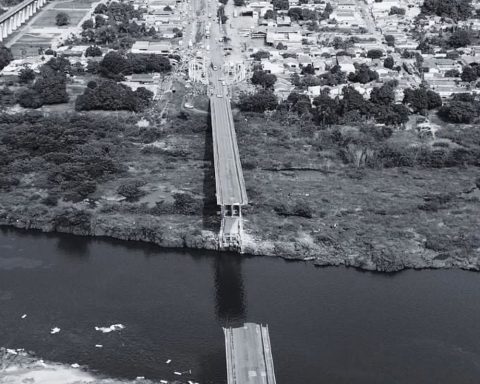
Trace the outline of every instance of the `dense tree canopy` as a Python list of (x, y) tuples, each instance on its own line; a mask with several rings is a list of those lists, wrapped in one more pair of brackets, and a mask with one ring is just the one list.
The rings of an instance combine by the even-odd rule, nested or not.
[(355, 73), (350, 73), (348, 77), (348, 80), (359, 83), (364, 84), (378, 79), (378, 74), (376, 71), (372, 70), (365, 64), (361, 64), (356, 66), (356, 69)]
[(451, 47), (456, 48), (464, 47), (471, 44), (470, 34), (467, 30), (458, 29), (449, 37), (448, 42)]
[(471, 0), (425, 0), (421, 8), (421, 13), (428, 15), (436, 15), (441, 17), (450, 18), (454, 20), (464, 20), (468, 18), (472, 13), (472, 9)]
[(467, 65), (468, 66), (463, 67), (462, 71), (461, 76), (462, 81), (468, 82), (472, 82), (476, 81), (478, 77), (478, 73), (476, 69), (471, 66)]
[(70, 69), (70, 64), (68, 60), (62, 57), (52, 58), (40, 68), (40, 72), (31, 88), (22, 90), (18, 93), (18, 101), (20, 105), (26, 108), (38, 108), (43, 105), (58, 104), (67, 102), (69, 98), (66, 89), (67, 80), (66, 76)]
[(409, 105), (412, 110), (417, 113), (424, 113), (428, 110), (434, 109), (439, 107), (443, 104), (441, 98), (439, 94), (431, 90), (429, 90), (423, 87), (415, 89), (408, 88), (404, 90), (404, 96), (403, 103)]
[(278, 102), (277, 98), (274, 93), (270, 90), (261, 89), (256, 92), (252, 94), (246, 94), (244, 93), (240, 95), (240, 99), (238, 104), (239, 108), (243, 111), (258, 112), (262, 113), (268, 110), (273, 110), (277, 108)]
[(471, 123), (477, 115), (477, 111), (476, 106), (472, 102), (457, 100), (451, 100), (448, 104), (441, 107), (439, 111), (439, 116), (446, 121), (452, 123)]
[(166, 56), (151, 54), (129, 54), (125, 56), (115, 51), (111, 51), (105, 55), (98, 68), (99, 73), (108, 78), (119, 80), (123, 79), (124, 76), (134, 73), (141, 73), (164, 72), (170, 71), (171, 67), (170, 61)]
[(85, 89), (84, 94), (77, 97), (75, 108), (79, 111), (86, 110), (125, 110), (138, 112), (146, 108), (150, 103), (154, 94), (144, 88), (140, 88), (134, 91), (126, 85), (117, 83), (111, 80), (105, 80), (94, 86), (90, 86)]
[(269, 73), (263, 70), (255, 70), (253, 74), (251, 79), (252, 83), (253, 84), (262, 86), (264, 88), (273, 88), (274, 85), (277, 79), (275, 75)]
[(384, 53), (381, 49), (371, 49), (367, 51), (367, 57), (373, 59), (377, 59), (382, 57)]

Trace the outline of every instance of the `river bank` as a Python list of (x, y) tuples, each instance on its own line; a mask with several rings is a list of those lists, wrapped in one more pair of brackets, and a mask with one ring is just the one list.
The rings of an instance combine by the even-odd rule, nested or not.
[[(443, 268), (456, 268), (479, 271), (480, 267), (478, 251), (473, 250), (471, 254), (461, 254), (457, 253), (445, 254), (440, 251), (425, 247), (425, 239), (414, 235), (413, 228), (410, 237), (401, 236), (387, 228), (382, 234), (383, 224), (379, 222), (364, 233), (364, 238), (358, 239), (351, 235), (337, 236), (337, 242), (322, 247), (310, 237), (294, 238), (283, 240), (286, 235), (299, 236), (295, 226), (292, 233), (279, 231), (275, 238), (263, 235), (256, 221), (263, 218), (259, 215), (247, 215), (243, 252), (248, 255), (281, 257), (288, 260), (309, 261), (318, 266), (348, 266), (370, 271), (393, 272), (404, 269)], [(40, 206), (27, 208), (13, 212), (6, 207), (0, 206), (0, 226), (6, 226), (29, 230), (39, 230), (43, 232), (52, 232), (67, 233), (82, 236), (107, 237), (129, 241), (138, 241), (152, 243), (164, 248), (182, 248), (214, 250), (218, 249), (217, 231), (203, 229), (203, 220), (201, 216), (165, 215), (159, 217), (146, 214), (138, 214), (134, 215), (97, 213), (93, 210), (72, 208), (46, 209)], [(316, 225), (323, 225), (324, 231), (316, 231), (322, 240), (329, 239), (335, 229), (317, 222)], [(338, 229), (340, 233), (344, 231), (345, 222), (341, 222)], [(304, 222), (298, 228), (307, 228)], [(309, 226), (315, 226), (310, 219)], [(277, 223), (280, 227), (285, 223)]]
[[(344, 162), (326, 132), (295, 124), (286, 127), (277, 120), (267, 120), (262, 116), (237, 114), (235, 122), (250, 204), (244, 208), (244, 253), (296, 260), (308, 260), (319, 266), (342, 265), (373, 271), (393, 272), (408, 268), (460, 268), (470, 270), (480, 270), (480, 186), (476, 167), (358, 167)], [(217, 235), (220, 223), (216, 205), (211, 136), (207, 116), (175, 112), (178, 105), (172, 104), (169, 120), (165, 122), (154, 114), (118, 116), (115, 122), (106, 113), (46, 117), (32, 116), (4, 116), (0, 128), (2, 171), (0, 175), (0, 225), (51, 232), (62, 232), (85, 236), (105, 236), (123, 240), (144, 241), (171, 248), (217, 249)], [(453, 142), (443, 139), (443, 148)]]

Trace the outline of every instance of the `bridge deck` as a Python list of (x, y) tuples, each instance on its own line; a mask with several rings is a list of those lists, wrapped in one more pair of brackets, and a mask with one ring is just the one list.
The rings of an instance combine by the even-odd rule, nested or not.
[(222, 206), (229, 205), (245, 205), (248, 203), (241, 163), (237, 143), (230, 103), (229, 99), (225, 96), (219, 97), (215, 93), (210, 99), (211, 111), (215, 174), (217, 204)]
[(228, 384), (276, 384), (276, 382), (273, 365), (273, 360), (268, 331), (268, 327), (252, 323), (246, 323), (243, 327), (235, 328), (224, 328), (227, 365), (227, 374)]
[(7, 20), (8, 19), (13, 15), (15, 14), (20, 10), (24, 8), (28, 5), (35, 2), (35, 0), (26, 0), (22, 2), (15, 6), (10, 8), (8, 11), (1, 15), (0, 16), (0, 24)]

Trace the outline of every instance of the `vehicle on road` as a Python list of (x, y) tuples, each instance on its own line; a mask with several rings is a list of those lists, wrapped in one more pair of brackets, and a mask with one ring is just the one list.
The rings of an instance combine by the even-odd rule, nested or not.
[(220, 93), (218, 93), (217, 96), (218, 98), (222, 98), (224, 96)]
[(213, 65), (213, 70), (216, 71), (218, 70), (218, 67), (215, 65)]

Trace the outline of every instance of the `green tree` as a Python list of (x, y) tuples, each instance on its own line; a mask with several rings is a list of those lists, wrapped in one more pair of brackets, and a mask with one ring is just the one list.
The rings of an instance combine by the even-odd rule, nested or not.
[(86, 19), (82, 24), (82, 28), (83, 30), (92, 29), (94, 28), (94, 23), (92, 19)]
[(268, 58), (270, 57), (270, 53), (266, 51), (265, 51), (260, 50), (255, 53), (250, 55), (254, 60), (259, 61), (262, 59)]
[(367, 51), (367, 57), (373, 59), (377, 59), (382, 57), (383, 55), (383, 51), (380, 49), (372, 49)]
[(269, 10), (266, 11), (264, 15), (264, 19), (273, 19), (275, 18), (275, 14), (274, 11), (269, 9)]
[(314, 114), (314, 121), (319, 125), (325, 126), (326, 125), (330, 125), (338, 123), (339, 115), (339, 106), (336, 100), (330, 98), (327, 94), (322, 94), (314, 98), (313, 103), (315, 107)]
[(273, 88), (274, 85), (277, 79), (276, 76), (265, 71), (261, 70), (255, 70), (253, 74), (251, 79), (252, 83), (253, 84), (262, 86), (264, 88)]
[(440, 95), (432, 90), (428, 90), (423, 87), (415, 89), (408, 88), (404, 90), (404, 95), (403, 104), (409, 105), (412, 110), (416, 113), (420, 113), (425, 114), (427, 110), (435, 109), (442, 105), (442, 101)]
[(462, 71), (461, 76), (462, 81), (469, 82), (473, 82), (477, 80), (478, 76), (477, 71), (473, 68), (470, 66), (465, 66)]
[(406, 11), (404, 8), (396, 7), (397, 6), (393, 6), (390, 8), (389, 15), (405, 15)]
[(59, 12), (56, 16), (55, 21), (56, 19), (56, 25), (59, 26), (64, 26), (69, 24), (70, 22), (70, 18), (68, 14), (64, 12)]
[(37, 78), (32, 88), (41, 96), (43, 104), (58, 104), (68, 102), (69, 99), (66, 88), (66, 73), (53, 69), (47, 65), (43, 65), (40, 70), (40, 74)]
[(391, 83), (387, 83), (379, 87), (373, 89), (370, 95), (370, 101), (376, 104), (386, 104), (384, 105), (392, 104), (395, 100), (395, 88)]
[(445, 77), (460, 77), (460, 72), (456, 69), (450, 69), (452, 70), (447, 70), (445, 73)]
[(353, 82), (357, 82), (362, 84), (366, 84), (367, 83), (378, 79), (378, 74), (376, 71), (372, 70), (365, 64), (361, 64), (356, 67), (356, 69), (355, 73), (350, 73), (348, 77), (349, 80)]
[(273, 0), (272, 3), (275, 11), (276, 10), (288, 10), (290, 5), (288, 0)]
[(100, 47), (96, 46), (90, 46), (86, 49), (85, 54), (85, 56), (88, 57), (98, 57), (102, 56), (102, 51)]
[(451, 47), (456, 48), (464, 47), (470, 45), (471, 43), (470, 35), (468, 31), (460, 29), (458, 29), (449, 37), (448, 42)]
[(31, 83), (34, 79), (35, 80), (36, 75), (35, 73), (30, 67), (26, 66), (19, 71), (19, 82), (23, 84)]
[(117, 79), (123, 79), (124, 75), (129, 75), (132, 71), (131, 64), (129, 60), (125, 57), (119, 53), (115, 51), (111, 51), (106, 54), (103, 59), (100, 63), (98, 69), (99, 73), (108, 78)]
[(43, 101), (40, 95), (35, 90), (28, 88), (20, 91), (17, 96), (18, 103), (23, 107), (26, 108), (31, 108), (35, 109), (39, 108), (43, 105)]
[(11, 50), (1, 43), (0, 44), (0, 70), (1, 70), (6, 66), (13, 60), (13, 56), (11, 52)]
[(389, 56), (384, 59), (384, 67), (389, 69), (393, 69), (393, 68), (395, 64), (393, 57)]
[(438, 113), (441, 118), (446, 121), (452, 123), (464, 123), (466, 124), (471, 123), (477, 114), (477, 110), (472, 102), (468, 102), (456, 100), (452, 100), (449, 104), (441, 107)]
[(243, 111), (255, 112), (262, 113), (268, 110), (273, 110), (277, 108), (278, 104), (277, 98), (274, 93), (270, 90), (262, 89), (252, 94), (246, 94), (244, 93), (240, 95), (238, 107)]
[(456, 21), (460, 20), (464, 20), (471, 16), (472, 10), (471, 0), (424, 0), (421, 10), (422, 14), (429, 15), (435, 15), (446, 18), (450, 18)]
[(392, 35), (385, 35), (385, 40), (388, 46), (394, 47), (395, 43), (395, 37)]
[(94, 14), (106, 14), (108, 10), (108, 7), (103, 3), (101, 3), (97, 5), (94, 11)]

